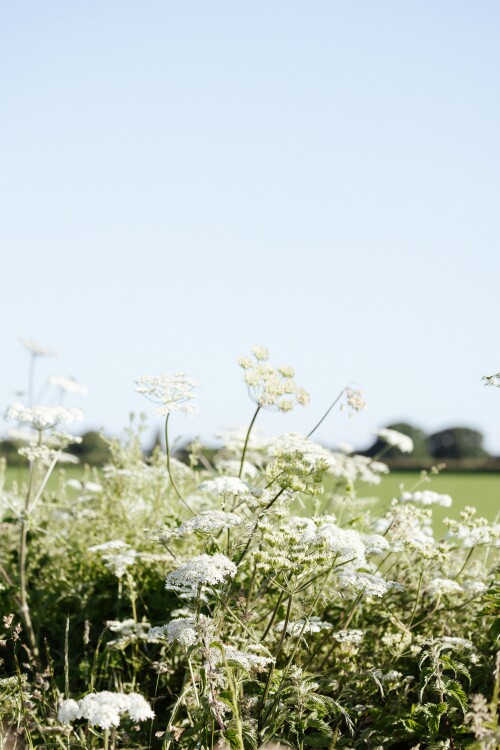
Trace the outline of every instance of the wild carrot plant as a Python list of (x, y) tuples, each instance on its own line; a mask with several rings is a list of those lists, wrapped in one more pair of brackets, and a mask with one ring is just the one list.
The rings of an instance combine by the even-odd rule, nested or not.
[[(360, 483), (377, 486), (389, 468), (379, 459), (328, 449), (312, 439), (318, 424), (305, 436), (292, 432), (265, 439), (255, 426), (261, 409), (275, 410), (278, 430), (280, 414), (309, 403), (290, 366), (271, 367), (267, 350), (260, 346), (239, 361), (255, 409), (248, 428), (227, 432), (214, 454), (195, 441), (186, 462), (178, 460), (169, 443), (170, 420), (194, 413), (195, 381), (185, 373), (139, 377), (135, 389), (156, 404), (157, 413), (164, 419), (165, 447), (145, 457), (140, 444), (142, 425), (133, 423), (124, 440), (111, 440), (111, 461), (98, 472), (83, 468), (81, 479), (68, 479), (64, 468), (65, 448), (74, 438), (59, 428), (82, 417), (79, 410), (61, 405), (61, 391), (75, 398), (85, 390), (57, 375), (48, 385), (57, 390), (58, 405), (33, 405), (35, 360), (47, 350), (28, 341), (31, 361), (27, 402), (8, 406), (5, 418), (28, 428), (19, 451), (28, 463), (28, 480), (21, 486), (4, 481), (1, 490), (0, 600), (2, 607), (0, 706), (4, 747), (115, 748), (254, 749), (277, 741), (291, 748), (489, 748), (498, 747), (499, 650), (498, 576), (500, 525), (479, 517), (471, 507), (446, 522), (446, 536), (437, 539), (431, 519), (434, 506), (451, 507), (452, 499), (427, 487), (433, 472), (384, 507), (357, 497)], [(366, 408), (362, 393), (349, 387), (333, 402), (358, 413)], [(378, 437), (392, 447), (411, 453), (411, 439), (392, 430), (379, 430)]]

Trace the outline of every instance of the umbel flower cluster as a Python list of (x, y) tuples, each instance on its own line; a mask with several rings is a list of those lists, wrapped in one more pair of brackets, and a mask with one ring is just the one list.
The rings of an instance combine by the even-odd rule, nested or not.
[[(314, 426), (309, 436), (281, 429), (277, 412), (275, 437), (264, 437), (255, 425), (260, 409), (287, 411), (308, 401), (290, 367), (272, 368), (267, 350), (259, 346), (240, 362), (250, 396), (258, 407), (248, 428), (225, 430), (216, 449), (194, 441), (180, 458), (169, 443), (167, 423), (194, 412), (195, 381), (184, 374), (139, 377), (135, 389), (155, 404), (156, 414), (164, 419), (166, 445), (145, 456), (139, 444), (143, 423), (132, 423), (123, 440), (110, 440), (110, 461), (105, 467), (57, 466), (72, 435), (57, 432), (57, 424), (71, 424), (78, 416), (77, 408), (14, 403), (5, 416), (29, 430), (18, 451), (25, 464), (14, 477), (0, 465), (0, 600), (3, 616), (0, 627), (0, 722), (7, 747), (58, 747), (70, 750), (256, 750), (278, 746), (294, 749), (383, 750), (491, 750), (500, 746), (498, 711), (500, 688), (500, 524), (468, 507), (455, 510), (452, 497), (433, 484), (438, 470), (408, 478), (388, 502), (376, 499), (389, 469), (380, 459), (359, 455), (345, 446), (334, 451), (317, 442)], [(330, 416), (342, 425), (341, 403), (357, 416), (366, 406), (362, 392), (346, 387), (333, 403), (340, 408)], [(410, 437), (384, 428), (376, 436), (395, 451), (412, 452)], [(84, 391), (56, 376), (51, 385), (61, 397), (78, 398)], [(31, 364), (52, 351), (27, 341)]]

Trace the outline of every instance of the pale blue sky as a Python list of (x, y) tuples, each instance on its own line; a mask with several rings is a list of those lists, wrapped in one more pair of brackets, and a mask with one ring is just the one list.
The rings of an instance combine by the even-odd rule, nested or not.
[(317, 436), (331, 444), (343, 439), (365, 446), (373, 428), (403, 417), (431, 431), (455, 423), (484, 429), (490, 448), (500, 452), (500, 392), (482, 387), (481, 375), (500, 370), (499, 344), (500, 3), (491, 1), (225, 0), (115, 0), (5, 0), (0, 7), (1, 139), (2, 353), (0, 392), (4, 405), (25, 382), (26, 356), (16, 339), (20, 333), (57, 348), (59, 359), (40, 363), (39, 374), (72, 374), (89, 386), (86, 427), (105, 425), (116, 433), (127, 421), (129, 411), (148, 407), (132, 390), (135, 376), (187, 369), (201, 381), (198, 418), (178, 417), (175, 431), (208, 436), (220, 426), (245, 423), (252, 411), (234, 359), (257, 341), (270, 347), (274, 361), (294, 364), (298, 380), (312, 392), (311, 407), (288, 415), (265, 415), (260, 424), (271, 432), (309, 428), (343, 385), (356, 380), (366, 391), (370, 411), (351, 421), (344, 414), (331, 417)]

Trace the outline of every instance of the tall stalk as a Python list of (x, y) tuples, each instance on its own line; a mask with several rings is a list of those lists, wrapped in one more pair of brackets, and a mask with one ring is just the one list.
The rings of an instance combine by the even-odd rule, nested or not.
[[(26, 572), (28, 548), (27, 539), (29, 524), (28, 520), (30, 509), (31, 499), (35, 478), (37, 466), (37, 458), (31, 463), (28, 489), (26, 495), (21, 518), (18, 567), (19, 581), (20, 612), (26, 631), (32, 652), (36, 662), (39, 662), (39, 650), (31, 618), (28, 600), (27, 589)], [(42, 434), (40, 430), (39, 434), (38, 445), (41, 445), (42, 439)]]
[(167, 466), (167, 470), (172, 487), (174, 491), (179, 499), (192, 514), (193, 515), (197, 515), (184, 498), (177, 487), (172, 474), (171, 467), (171, 455), (169, 442), (168, 429), (168, 425), (170, 414), (167, 414), (165, 422), (165, 436), (166, 448)]
[(253, 416), (246, 434), (246, 436), (243, 448), (238, 477), (241, 478), (243, 472), (245, 457), (249, 440), (250, 434), (255, 422), (261, 408), (259, 404)]

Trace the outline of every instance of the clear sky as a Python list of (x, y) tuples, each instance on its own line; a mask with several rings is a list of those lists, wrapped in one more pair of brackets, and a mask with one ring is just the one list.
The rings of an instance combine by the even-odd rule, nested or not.
[(331, 416), (317, 436), (330, 444), (344, 439), (364, 447), (375, 427), (404, 418), (430, 431), (457, 423), (483, 429), (490, 449), (500, 452), (500, 392), (482, 386), (481, 375), (500, 370), (500, 208), (500, 4), (495, 0), (393, 0), (198, 0), (5, 0), (0, 6), (0, 56), (1, 344), (0, 395), (5, 406), (26, 382), (27, 357), (16, 337), (25, 334), (60, 351), (59, 358), (40, 362), (39, 377), (52, 373), (76, 376), (91, 389), (86, 399), (72, 399), (87, 411), (86, 427), (104, 425), (116, 433), (127, 423), (129, 412), (149, 407), (132, 389), (135, 376), (186, 369), (201, 381), (198, 418), (177, 417), (174, 431), (208, 436), (221, 426), (245, 423), (253, 413), (235, 359), (257, 342), (269, 346), (275, 362), (295, 365), (298, 381), (312, 392), (311, 407), (285, 415), (265, 414), (260, 426), (271, 432), (309, 429), (343, 385), (356, 381), (365, 391), (370, 411), (350, 421), (344, 413)]

